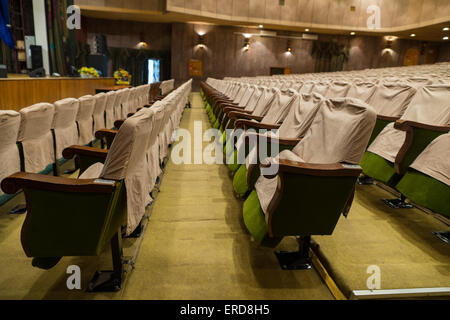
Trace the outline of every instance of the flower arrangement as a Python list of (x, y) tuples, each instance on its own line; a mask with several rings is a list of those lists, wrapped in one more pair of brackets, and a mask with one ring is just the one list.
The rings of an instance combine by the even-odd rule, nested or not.
[(116, 81), (116, 84), (121, 85), (130, 85), (132, 76), (125, 70), (121, 68), (118, 68), (120, 69), (114, 72), (114, 77)]
[(82, 68), (78, 70), (78, 71), (83, 78), (99, 78), (101, 74), (101, 71), (97, 70), (94, 68), (82, 67)]

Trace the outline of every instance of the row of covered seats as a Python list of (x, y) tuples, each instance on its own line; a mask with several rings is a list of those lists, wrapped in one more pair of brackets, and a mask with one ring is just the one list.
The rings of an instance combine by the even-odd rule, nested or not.
[[(0, 152), (0, 161), (8, 164), (0, 169), (0, 179), (20, 170), (32, 173), (48, 174), (53, 170), (55, 176), (59, 174), (59, 165), (63, 162), (62, 151), (73, 144), (86, 145), (91, 145), (95, 139), (94, 133), (101, 129), (114, 127), (114, 121), (123, 118), (123, 114), (135, 111), (148, 103), (149, 84), (138, 87), (105, 93), (100, 93), (94, 96), (88, 95), (78, 99), (70, 98), (57, 101), (53, 104), (45, 103), (40, 103), (22, 109), (18, 112), (12, 111), (0, 111), (0, 135), (2, 139), (2, 152)], [(4, 195), (0, 189), (0, 195), (3, 200), (0, 204), (12, 197)]]
[[(404, 166), (405, 173), (397, 176), (396, 188), (413, 201), (444, 215), (449, 216), (446, 200), (450, 194), (448, 179), (450, 169), (444, 155), (448, 155), (450, 145), (445, 145), (445, 138), (432, 139), (448, 132), (449, 114), (448, 94), (450, 86), (445, 76), (448, 75), (449, 63), (440, 65), (407, 69), (422, 73), (420, 77), (409, 74), (409, 79), (391, 78), (369, 82), (361, 81), (362, 77), (350, 79), (337, 78), (333, 81), (308, 80), (302, 75), (297, 77), (296, 81), (282, 80), (256, 80), (252, 78), (219, 80), (209, 79), (202, 86), (202, 94), (206, 104), (207, 111), (214, 126), (220, 130), (241, 128), (245, 130), (252, 129), (279, 129), (279, 134), (276, 138), (281, 152), (286, 149), (291, 150), (307, 134), (312, 119), (316, 115), (324, 101), (341, 97), (356, 98), (369, 104), (377, 112), (377, 121), (367, 145), (373, 146), (388, 131), (395, 126), (409, 133), (396, 145), (403, 150), (403, 160), (391, 168)], [(231, 135), (231, 140), (224, 131), (222, 141), (235, 150), (227, 154), (227, 165), (235, 173), (233, 177), (234, 190), (241, 197), (249, 196), (261, 172), (254, 169), (258, 152), (254, 151), (249, 157), (250, 150), (241, 147), (246, 145), (242, 135), (235, 140), (235, 136)], [(364, 155), (361, 164), (364, 170), (368, 167), (366, 159), (370, 153), (370, 148)], [(246, 157), (245, 164), (237, 163), (239, 151)], [(421, 187), (421, 180), (428, 181), (429, 188), (425, 190)], [(435, 161), (425, 162), (422, 157), (434, 157)], [(443, 70), (440, 76), (427, 74), (433, 70), (438, 73)], [(381, 166), (379, 172), (386, 174), (385, 168)], [(414, 126), (418, 132), (414, 140)], [(269, 144), (274, 137), (267, 136)], [(388, 138), (385, 143), (392, 146)], [(428, 149), (432, 149), (434, 153), (430, 154)], [(275, 86), (269, 88), (266, 84)]]
[[(91, 165), (82, 168), (78, 179), (41, 175), (28, 172), (18, 172), (4, 179), (1, 184), (2, 189), (10, 195), (22, 190), (26, 193), (27, 215), (21, 231), (21, 242), (26, 255), (33, 258), (33, 266), (45, 269), (53, 268), (63, 256), (97, 256), (103, 251), (106, 244), (111, 243), (114, 271), (98, 272), (89, 286), (89, 291), (119, 291), (124, 277), (124, 263), (121, 244), (122, 232), (127, 236), (131, 235), (140, 225), (148, 206), (152, 202), (151, 195), (157, 176), (162, 173), (160, 165), (162, 159), (168, 156), (168, 145), (172, 143), (173, 132), (177, 130), (191, 90), (191, 80), (169, 94), (166, 98), (151, 105), (142, 108), (124, 121), (117, 131), (109, 149), (73, 145), (61, 151), (67, 160), (74, 157), (90, 158)], [(124, 104), (133, 102), (123, 100)]]
[[(291, 253), (276, 252), (283, 269), (310, 268), (309, 248), (312, 235), (331, 235), (341, 214), (347, 215), (351, 205), (356, 182), (361, 170), (358, 164), (365, 151), (376, 122), (376, 111), (363, 101), (352, 98), (334, 98), (328, 99), (317, 93), (299, 93), (292, 88), (284, 90), (276, 88), (245, 88), (253, 92), (247, 102), (228, 98), (207, 83), (202, 83), (202, 95), (212, 123), (218, 110), (213, 111), (212, 105), (217, 106), (219, 101), (235, 108), (230, 114), (226, 127), (231, 130), (244, 129), (237, 138), (228, 132), (222, 142), (228, 146), (232, 139), (239, 151), (233, 150), (234, 155), (228, 152), (229, 147), (225, 146), (228, 167), (234, 166), (236, 158), (235, 154), (244, 148), (245, 163), (239, 163), (233, 182), (236, 191), (236, 180), (239, 176), (247, 187), (241, 196), (246, 197), (243, 209), (243, 220), (252, 237), (262, 246), (276, 247), (285, 236), (296, 236), (299, 241), (299, 251)], [(260, 155), (261, 143), (280, 143), (279, 154), (272, 154), (266, 158), (256, 159)], [(279, 128), (278, 135), (272, 135), (267, 132), (250, 132), (249, 128), (270, 130)], [(254, 150), (249, 150), (248, 142), (254, 135), (258, 136)], [(245, 110), (256, 92), (257, 99), (249, 109)], [(259, 115), (254, 116), (255, 109)], [(275, 166), (276, 171), (269, 170)], [(247, 111), (239, 113), (239, 109)]]

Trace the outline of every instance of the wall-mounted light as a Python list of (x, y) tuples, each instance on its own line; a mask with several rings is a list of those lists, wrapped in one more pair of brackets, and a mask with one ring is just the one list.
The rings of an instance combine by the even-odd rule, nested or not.
[(197, 44), (200, 49), (204, 49), (206, 47), (205, 42), (204, 33), (202, 34), (199, 33), (198, 39), (198, 43)]
[(287, 42), (287, 47), (286, 52), (290, 54), (292, 53), (292, 49), (291, 42), (289, 39)]
[(415, 37), (417, 35), (413, 33), (409, 35), (411, 36), (409, 37)]
[(350, 36), (351, 34), (352, 36), (356, 34), (355, 32), (350, 32)]
[(444, 26), (443, 31), (449, 31), (449, 27), (445, 27)]
[(444, 40), (448, 40), (450, 38), (448, 36), (444, 36), (443, 39)]
[(250, 37), (245, 37), (244, 46), (244, 51), (246, 51), (246, 52), (250, 50)]
[(148, 46), (147, 42), (145, 40), (144, 34), (142, 33), (140, 33), (140, 41), (137, 46), (140, 49), (146, 49)]
[(395, 36), (385, 36), (386, 42), (387, 40), (386, 48), (390, 48), (392, 47), (392, 43), (399, 38)]
[(305, 32), (309, 32), (309, 29), (307, 28), (306, 27)]
[(261, 23), (259, 26), (260, 30), (261, 29), (264, 27)]

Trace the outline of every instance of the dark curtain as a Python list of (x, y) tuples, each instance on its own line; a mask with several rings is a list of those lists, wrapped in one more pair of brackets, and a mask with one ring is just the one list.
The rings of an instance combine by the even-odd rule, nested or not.
[(312, 55), (315, 56), (315, 72), (328, 72), (343, 71), (344, 63), (348, 60), (349, 54), (349, 49), (347, 45), (334, 42), (314, 42), (312, 51)]
[(11, 24), (10, 23), (9, 9), (8, 4), (8, 0), (0, 0), (0, 38), (5, 44), (11, 48), (15, 48), (15, 43), (10, 29), (7, 25)]
[(120, 48), (109, 48), (108, 53), (109, 57), (112, 61), (112, 68), (114, 72), (121, 68), (129, 72), (132, 77), (132, 85), (135, 86), (145, 84), (147, 83), (148, 75), (147, 61), (150, 59), (159, 59), (161, 62), (161, 81), (170, 79), (170, 70), (171, 56), (170, 51), (160, 51), (140, 49)]
[(49, 56), (51, 73), (57, 72), (62, 75), (68, 75), (69, 66), (75, 65), (76, 46), (75, 41), (74, 30), (69, 30), (66, 25), (67, 21), (67, 7), (73, 4), (74, 0), (46, 0), (47, 27), (49, 48)]
[(90, 47), (88, 44), (80, 42), (75, 42), (75, 49), (74, 66), (78, 69), (83, 68), (81, 67), (87, 66), (87, 58), (90, 53)]

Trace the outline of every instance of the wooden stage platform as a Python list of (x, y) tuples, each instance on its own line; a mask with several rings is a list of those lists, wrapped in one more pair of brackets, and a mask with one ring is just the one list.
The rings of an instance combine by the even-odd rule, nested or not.
[(34, 78), (18, 75), (10, 75), (5, 79), (0, 79), (0, 110), (13, 110), (17, 111), (23, 108), (37, 103), (44, 102), (52, 103), (61, 99), (72, 97), (77, 98), (89, 94), (94, 95), (97, 89), (115, 86), (115, 78), (80, 78), (58, 77)]

